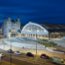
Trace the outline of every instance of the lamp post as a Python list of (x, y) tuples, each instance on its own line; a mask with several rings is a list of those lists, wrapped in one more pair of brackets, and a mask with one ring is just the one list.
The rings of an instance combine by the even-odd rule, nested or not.
[[(38, 37), (37, 36), (39, 35), (37, 35), (39, 31), (40, 30), (36, 29), (35, 41), (36, 41), (36, 47), (35, 52), (37, 57), (37, 50), (38, 52), (37, 45), (38, 47), (37, 42)], [(31, 33), (31, 30), (28, 31)]]
[(0, 53), (0, 65), (2, 64), (2, 53)]
[[(10, 53), (10, 65), (12, 65), (12, 54)], [(10, 43), (10, 51), (11, 53), (12, 47), (12, 43)], [(9, 41), (11, 37), (10, 36), (11, 34), (9, 32), (8, 37)]]
[(37, 35), (39, 31), (40, 30), (36, 30), (36, 57), (37, 55), (38, 50), (37, 47), (38, 49), (37, 41), (38, 37), (37, 36), (39, 35)]

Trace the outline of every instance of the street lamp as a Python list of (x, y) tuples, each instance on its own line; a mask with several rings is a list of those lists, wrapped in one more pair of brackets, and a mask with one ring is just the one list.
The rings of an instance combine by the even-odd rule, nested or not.
[(0, 53), (0, 65), (1, 65), (2, 61), (2, 57), (3, 55), (4, 54)]
[(38, 47), (37, 43), (37, 39), (38, 39), (37, 35), (39, 31), (40, 30), (36, 30), (36, 57), (37, 55), (37, 50), (38, 52), (37, 45)]
[[(10, 53), (10, 65), (12, 65), (12, 54)], [(11, 35), (9, 32), (8, 37), (8, 38), (10, 42)], [(9, 50), (11, 53), (12, 47), (12, 43), (10, 43), (10, 50)]]

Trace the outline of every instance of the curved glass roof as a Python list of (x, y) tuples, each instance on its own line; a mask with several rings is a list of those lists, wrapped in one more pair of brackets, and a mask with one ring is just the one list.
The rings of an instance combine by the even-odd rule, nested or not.
[(44, 35), (48, 34), (48, 32), (45, 28), (38, 24), (36, 23), (30, 22), (24, 26), (21, 32), (21, 33), (26, 34), (35, 34)]

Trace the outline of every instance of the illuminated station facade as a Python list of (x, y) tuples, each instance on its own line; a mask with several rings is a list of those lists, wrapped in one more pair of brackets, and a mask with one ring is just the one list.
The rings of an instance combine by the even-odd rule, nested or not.
[(5, 21), (4, 20), (3, 29), (3, 35), (6, 37), (8, 37), (8, 34), (12, 34), (10, 35), (16, 37), (14, 36), (19, 37), (21, 37), (33, 39), (38, 39), (36, 38), (41, 39), (46, 39), (57, 38), (61, 38), (65, 36), (65, 25), (61, 24), (45, 24), (41, 25), (33, 22), (30, 22), (23, 26), (21, 30), (21, 28), (20, 19), (12, 20), (9, 18)]
[(48, 32), (45, 28), (38, 24), (37, 23), (29, 22), (29, 23), (25, 25), (22, 29), (21, 34), (23, 37), (32, 38), (32, 39), (39, 38), (39, 39), (48, 38)]
[(35, 38), (36, 37), (39, 39), (50, 39), (61, 38), (65, 36), (65, 25), (57, 24), (46, 24), (40, 25), (36, 23), (30, 22), (29, 23), (25, 25), (22, 29), (21, 34), (23, 37), (31, 38)]

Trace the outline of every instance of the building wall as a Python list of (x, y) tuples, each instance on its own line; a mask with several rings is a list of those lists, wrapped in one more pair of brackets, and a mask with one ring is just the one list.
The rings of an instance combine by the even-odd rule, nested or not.
[(8, 37), (7, 36), (11, 29), (11, 19), (9, 17), (8, 20), (5, 20), (3, 26), (3, 33), (4, 37)]
[(12, 22), (11, 18), (8, 18), (8, 19), (4, 21), (3, 28), (3, 33), (4, 37), (8, 37), (8, 33), (15, 34), (17, 34), (18, 30), (20, 30), (20, 20), (19, 19), (16, 21), (14, 22), (16, 23)]
[(61, 38), (65, 36), (65, 32), (54, 32), (50, 33), (50, 38)]
[(2, 28), (0, 28), (0, 38), (3, 38)]

